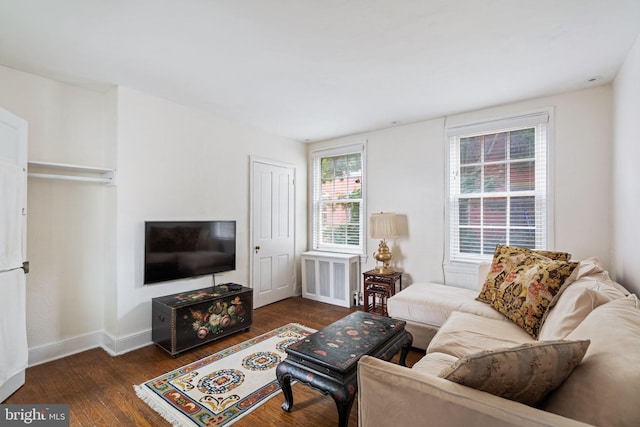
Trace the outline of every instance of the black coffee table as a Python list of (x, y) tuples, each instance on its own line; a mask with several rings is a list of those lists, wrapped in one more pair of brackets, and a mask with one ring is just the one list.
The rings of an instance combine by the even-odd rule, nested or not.
[(407, 354), (412, 344), (412, 336), (404, 328), (406, 322), (370, 313), (357, 311), (302, 340), (288, 346), (286, 359), (277, 366), (276, 375), (284, 394), (285, 401), (281, 407), (289, 413), (293, 405), (291, 382), (292, 378), (333, 397), (339, 413), (339, 426), (347, 426), (350, 412), (357, 390), (357, 362), (364, 354), (388, 361), (402, 349), (399, 362), (404, 367)]

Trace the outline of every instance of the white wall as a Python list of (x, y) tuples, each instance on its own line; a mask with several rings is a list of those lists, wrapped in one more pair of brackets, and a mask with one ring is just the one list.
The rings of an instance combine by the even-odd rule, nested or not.
[[(95, 345), (97, 337), (91, 334), (102, 329), (103, 319), (103, 303), (102, 292), (106, 283), (105, 244), (108, 219), (105, 208), (107, 199), (114, 189), (97, 184), (29, 178), (28, 182), (27, 257), (32, 268), (27, 277), (27, 331), (31, 364), (77, 349)], [(33, 160), (114, 168), (109, 128), (110, 100), (108, 94), (84, 89), (0, 66), (0, 106), (26, 119), (29, 126), (29, 160)]]
[[(597, 255), (608, 269), (610, 265), (610, 214), (609, 210), (611, 181), (612, 89), (609, 85), (511, 104), (453, 116), (446, 118), (446, 126), (472, 122), (554, 106), (555, 118), (553, 155), (555, 162), (555, 248), (571, 252), (576, 260)], [(392, 244), (395, 266), (402, 271), (407, 282), (424, 281), (443, 282), (442, 261), (443, 257), (445, 136), (445, 118), (431, 120), (312, 144), (309, 149), (356, 141), (367, 140), (367, 181), (368, 212), (393, 211), (403, 216), (404, 234)], [(368, 239), (368, 255), (375, 251), (378, 242)], [(374, 266), (375, 262), (370, 256), (362, 267), (363, 271)]]
[(448, 123), (452, 125), (477, 121), (487, 118), (531, 111), (547, 107), (554, 107), (552, 152), (554, 192), (555, 218), (555, 232), (553, 249), (570, 252), (575, 261), (596, 255), (606, 268), (610, 268), (611, 233), (610, 228), (611, 219), (610, 212), (611, 166), (612, 128), (612, 89), (610, 85), (606, 85), (483, 110), (449, 118)]
[(29, 179), (28, 200), (28, 257), (32, 269), (27, 278), (27, 326), (31, 365), (101, 345), (115, 354), (151, 342), (151, 297), (210, 285), (211, 277), (147, 286), (142, 286), (143, 222), (148, 219), (236, 219), (238, 227), (238, 270), (223, 276), (223, 280), (249, 283), (249, 157), (253, 155), (295, 165), (298, 176), (296, 195), (296, 254), (306, 249), (306, 153), (304, 144), (270, 135), (223, 120), (215, 116), (124, 88), (113, 88), (102, 92), (82, 88), (0, 66), (0, 106), (27, 120), (29, 124), (29, 160), (117, 168), (118, 185), (114, 187), (78, 182)]
[[(117, 230), (117, 328), (107, 332), (125, 343), (125, 348), (131, 342), (149, 342), (151, 322), (151, 298), (172, 293), (204, 287), (211, 284), (212, 276), (143, 286), (143, 225), (145, 220), (169, 220), (228, 219), (237, 221), (237, 270), (217, 276), (217, 280), (249, 284), (250, 273), (249, 258), (249, 176), (250, 156), (257, 156), (295, 165), (298, 174), (296, 231), (298, 254), (306, 247), (306, 151), (302, 143), (270, 135), (232, 123), (207, 113), (189, 108), (126, 88), (118, 88), (118, 163)], [(114, 351), (119, 351), (117, 342)]]
[(639, 36), (627, 57), (614, 82), (614, 108), (615, 118), (613, 160), (613, 219), (614, 239), (613, 256), (616, 280), (635, 293), (640, 295), (640, 264), (638, 246), (640, 239), (640, 191), (638, 187), (640, 179), (640, 38)]
[[(320, 148), (366, 141), (366, 191), (368, 212), (395, 212), (398, 216), (399, 238), (388, 242), (394, 257), (393, 264), (396, 269), (404, 272), (403, 281), (409, 282), (419, 280), (441, 281), (442, 271), (440, 262), (442, 255), (442, 210), (444, 194), (442, 190), (444, 167), (441, 144), (444, 120), (438, 119), (310, 144), (308, 148), (309, 152)], [(376, 264), (372, 256), (377, 249), (379, 241), (367, 238), (367, 260), (361, 267), (361, 271), (369, 270)]]

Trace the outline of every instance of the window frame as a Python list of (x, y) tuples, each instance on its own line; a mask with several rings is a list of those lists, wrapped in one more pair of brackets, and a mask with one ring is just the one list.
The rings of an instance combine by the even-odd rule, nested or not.
[[(366, 217), (367, 213), (366, 204), (366, 141), (353, 143), (337, 146), (312, 150), (309, 154), (309, 180), (310, 196), (309, 200), (310, 210), (310, 243), (311, 250), (336, 253), (356, 254), (362, 256), (366, 253), (367, 235), (367, 224)], [(360, 187), (361, 187), (359, 226), (359, 245), (335, 244), (324, 244), (320, 243), (320, 209), (321, 203), (320, 199), (321, 191), (321, 162), (323, 158), (332, 157), (336, 157), (351, 154), (360, 154), (362, 167)]]
[[(465, 266), (475, 266), (480, 263), (490, 261), (494, 253), (475, 254), (463, 253), (459, 251), (457, 221), (454, 216), (459, 214), (456, 196), (463, 194), (452, 187), (456, 184), (456, 171), (452, 170), (459, 164), (460, 139), (471, 136), (484, 135), (526, 128), (541, 127), (545, 134), (543, 153), (536, 152), (535, 158), (537, 162), (540, 155), (544, 155), (546, 180), (544, 189), (539, 192), (533, 190), (537, 197), (543, 196), (546, 211), (541, 214), (544, 221), (542, 235), (536, 239), (538, 249), (554, 249), (554, 226), (553, 167), (552, 149), (553, 143), (553, 107), (543, 109), (517, 115), (506, 116), (489, 120), (446, 127), (445, 142), (445, 209), (445, 244), (444, 263), (446, 268), (465, 270)], [(505, 195), (516, 194), (510, 190), (498, 194)], [(491, 193), (482, 192), (478, 194), (486, 195)], [(457, 161), (453, 158), (457, 155)]]

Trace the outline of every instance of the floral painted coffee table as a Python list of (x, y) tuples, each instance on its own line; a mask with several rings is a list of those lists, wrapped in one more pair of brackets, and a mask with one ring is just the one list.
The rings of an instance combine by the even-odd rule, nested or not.
[(412, 336), (404, 328), (406, 322), (370, 313), (357, 311), (302, 340), (290, 345), (286, 350), (288, 357), (277, 366), (276, 375), (284, 394), (285, 401), (281, 407), (289, 413), (293, 405), (291, 381), (293, 379), (332, 396), (336, 403), (339, 415), (339, 426), (347, 426), (350, 412), (357, 390), (357, 362), (365, 354), (388, 361), (402, 349), (399, 362), (404, 367), (407, 354), (412, 344)]

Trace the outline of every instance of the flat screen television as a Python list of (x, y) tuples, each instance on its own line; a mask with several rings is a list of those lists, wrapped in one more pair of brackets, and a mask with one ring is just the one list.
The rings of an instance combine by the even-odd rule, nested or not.
[(236, 221), (183, 221), (179, 222), (165, 221), (146, 221), (145, 228), (144, 284), (149, 284), (217, 273), (234, 270), (236, 266)]

